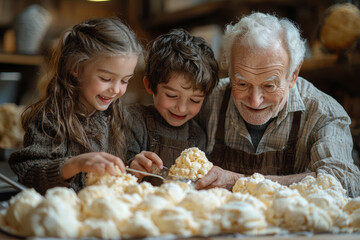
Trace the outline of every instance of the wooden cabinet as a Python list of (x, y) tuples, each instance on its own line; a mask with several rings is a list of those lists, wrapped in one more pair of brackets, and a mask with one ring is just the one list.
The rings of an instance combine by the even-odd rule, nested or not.
[(43, 63), (43, 56), (33, 55), (24, 55), (14, 54), (0, 53), (0, 72), (17, 72), (21, 73), (21, 78), (18, 85), (17, 91), (12, 94), (16, 95), (16, 103), (26, 105), (32, 101), (33, 96), (36, 91), (36, 85), (41, 74)]
[(332, 1), (324, 0), (315, 1), (305, 0), (222, 0), (192, 1), (193, 4), (177, 11), (173, 10), (169, 12), (164, 6), (166, 0), (151, 1), (145, 0), (130, 1), (130, 6), (133, 5), (131, 10), (136, 12), (138, 24), (134, 24), (140, 26), (152, 36), (169, 31), (170, 29), (180, 27), (189, 29), (195, 26), (213, 24), (217, 24), (223, 27), (230, 22), (235, 21), (244, 14), (249, 14), (253, 11), (257, 11), (275, 13), (279, 16), (288, 18), (302, 25), (305, 35), (313, 34), (312, 30), (319, 20), (326, 7), (330, 6)]

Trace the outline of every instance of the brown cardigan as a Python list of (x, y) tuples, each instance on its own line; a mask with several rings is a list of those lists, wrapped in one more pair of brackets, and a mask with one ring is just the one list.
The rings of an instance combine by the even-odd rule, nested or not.
[[(80, 145), (68, 141), (63, 143), (55, 152), (52, 152), (52, 144), (53, 140), (43, 133), (40, 120), (39, 118), (38, 121), (33, 121), (26, 132), (24, 138), (24, 148), (14, 153), (10, 156), (9, 163), (10, 167), (18, 177), (18, 181), (23, 184), (36, 190), (41, 194), (45, 194), (46, 190), (53, 187), (60, 186), (73, 188), (77, 192), (85, 187), (85, 173), (80, 173), (73, 177), (67, 180), (63, 179), (61, 171), (62, 166), (66, 160), (72, 156), (75, 156), (87, 152)], [(107, 113), (97, 111), (90, 117), (94, 120), (96, 127), (92, 126), (91, 128), (101, 132), (102, 138), (98, 141), (92, 141), (93, 151), (107, 151), (109, 144), (109, 124), (107, 120)], [(52, 132), (53, 127), (50, 121), (46, 121), (44, 126), (47, 132)]]

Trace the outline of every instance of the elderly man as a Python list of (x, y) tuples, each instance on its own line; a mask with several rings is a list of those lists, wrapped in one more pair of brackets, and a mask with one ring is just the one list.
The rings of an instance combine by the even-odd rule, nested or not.
[(207, 155), (215, 165), (207, 175), (196, 184), (198, 189), (217, 187), (231, 188), (238, 178), (258, 172), (271, 180), (287, 185), (298, 182), (306, 176), (310, 175), (315, 177), (317, 173), (329, 173), (338, 179), (351, 196), (359, 195), (360, 173), (352, 158), (352, 139), (349, 127), (350, 119), (342, 106), (331, 97), (320, 91), (309, 82), (298, 76), (305, 54), (305, 42), (300, 36), (299, 30), (289, 20), (262, 13), (254, 13), (243, 18), (234, 25), (228, 25), (224, 37), (225, 54), (229, 67), (229, 78), (223, 79), (216, 90), (207, 100), (199, 116), (199, 122), (206, 130), (208, 137)]

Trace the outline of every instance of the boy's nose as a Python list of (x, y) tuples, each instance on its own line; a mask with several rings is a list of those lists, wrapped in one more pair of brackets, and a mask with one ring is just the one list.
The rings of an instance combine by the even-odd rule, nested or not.
[(185, 112), (187, 108), (186, 103), (185, 101), (181, 100), (180, 99), (177, 103), (177, 106), (178, 110), (180, 113)]

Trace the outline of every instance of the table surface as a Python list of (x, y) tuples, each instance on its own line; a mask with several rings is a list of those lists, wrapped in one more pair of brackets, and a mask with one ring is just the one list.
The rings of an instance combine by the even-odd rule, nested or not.
[[(175, 239), (200, 240), (231, 240), (235, 239), (248, 240), (279, 240), (277, 239), (286, 240), (345, 240), (360, 240), (360, 231), (352, 234), (309, 234), (301, 234), (285, 236), (248, 236), (239, 235), (239, 237), (232, 235), (223, 236), (207, 237), (200, 237), (182, 238), (180, 237)], [(0, 161), (0, 172), (9, 177), (15, 178), (15, 174), (11, 170), (7, 162), (8, 161)], [(27, 239), (24, 238), (13, 236), (5, 232), (0, 229), (0, 240), (8, 240)], [(12, 191), (14, 190), (10, 187), (3, 186), (2, 189), (0, 186), (0, 191)], [(45, 239), (43, 238), (35, 238), (33, 237), (28, 239), (30, 240)], [(174, 240), (170, 238), (163, 237), (164, 240), (169, 239)], [(135, 238), (138, 240), (141, 238)], [(55, 239), (60, 239), (58, 238), (52, 238)]]
[[(360, 240), (360, 232), (349, 234), (328, 234), (330, 233), (322, 234), (304, 234), (300, 235), (278, 236), (246, 236), (240, 235), (238, 237), (231, 235), (225, 236), (203, 237), (176, 238), (166, 237), (159, 237), (155, 239), (164, 240), (178, 240), (182, 239), (191, 240), (233, 240), (237, 239), (244, 240), (298, 240)], [(35, 237), (27, 238), (16, 237), (6, 233), (0, 230), (0, 240), (14, 240), (23, 239), (40, 240), (45, 238), (39, 238)], [(139, 240), (142, 238), (127, 238), (130, 239)], [(50, 238), (54, 240), (59, 238)], [(87, 240), (90, 238), (86, 238)], [(122, 239), (126, 240), (126, 238)], [(50, 239), (46, 238), (48, 240)]]

